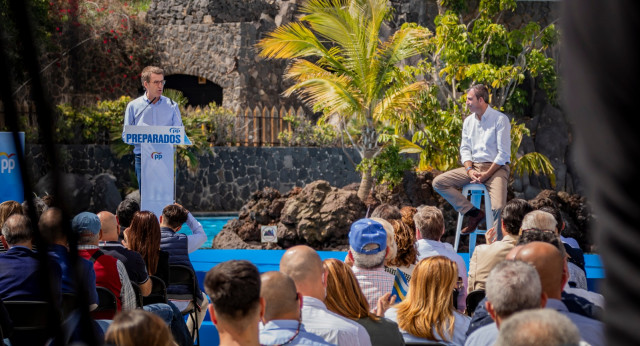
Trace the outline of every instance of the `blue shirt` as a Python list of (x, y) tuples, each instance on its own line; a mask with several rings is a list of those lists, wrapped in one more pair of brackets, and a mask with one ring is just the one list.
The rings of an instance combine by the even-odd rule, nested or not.
[[(435, 326), (433, 328), (433, 332), (438, 342), (447, 345), (462, 345), (466, 337), (465, 333), (469, 326), (471, 318), (456, 311), (454, 311), (454, 326), (453, 335), (448, 336), (449, 341), (445, 341), (437, 332)], [(430, 340), (413, 335), (401, 329), (400, 330), (406, 343), (434, 342)], [(397, 311), (397, 307), (391, 307), (385, 312), (384, 317), (398, 323)]]
[[(58, 244), (54, 244), (49, 246), (49, 255), (60, 265), (62, 273), (62, 293), (77, 293), (76, 288), (77, 282), (75, 273), (70, 265), (69, 254), (66, 247)], [(82, 277), (86, 286), (90, 304), (98, 304), (98, 298), (96, 288), (96, 278), (93, 263), (79, 256), (78, 257), (78, 263), (81, 267)]]
[[(272, 320), (267, 323), (260, 332), (259, 338), (262, 345), (280, 345), (290, 340), (294, 335), (297, 329), (299, 321), (294, 320)], [(305, 329), (301, 324), (299, 334), (289, 343), (286, 345), (314, 345), (318, 346), (335, 345), (325, 341), (323, 338), (315, 334), (309, 333)]]
[(462, 132), (462, 137), (460, 149), (461, 162), (471, 161), (476, 163), (483, 162), (492, 162), (500, 165), (504, 165), (510, 162), (510, 152), (511, 148), (510, 131), (510, 123), (508, 118), (502, 113), (488, 106), (480, 121), (474, 112), (464, 120)]
[(464, 346), (490, 346), (494, 344), (498, 337), (499, 331), (495, 322), (494, 322), (478, 329), (468, 336), (465, 342)]
[(561, 300), (553, 299), (548, 299), (545, 308), (553, 309), (568, 317), (577, 327), (583, 340), (593, 346), (605, 345), (604, 327), (603, 323), (597, 320), (586, 317), (569, 311), (566, 305)]
[[(145, 93), (144, 95), (130, 102), (127, 106), (125, 112), (124, 125), (151, 126), (183, 126), (178, 104), (165, 96), (160, 96), (160, 99), (154, 104), (150, 102)], [(141, 154), (140, 145), (136, 144), (134, 148), (134, 154)], [(123, 141), (124, 139), (124, 126), (123, 128)]]
[[(29, 301), (38, 300), (44, 300), (47, 295), (44, 291), (47, 288), (43, 286), (47, 273), (43, 273), (40, 268), (38, 254), (27, 247), (21, 246), (15, 246), (10, 248), (7, 252), (0, 254), (0, 297), (3, 301), (14, 300), (25, 300)], [(53, 259), (49, 257), (49, 268), (52, 281), (54, 298), (61, 302), (61, 268)]]

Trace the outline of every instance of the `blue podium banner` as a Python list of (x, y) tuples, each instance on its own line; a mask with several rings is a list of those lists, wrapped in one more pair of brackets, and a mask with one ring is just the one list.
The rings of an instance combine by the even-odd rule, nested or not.
[[(12, 200), (22, 203), (24, 200), (24, 191), (20, 167), (18, 161), (18, 151), (15, 146), (12, 132), (0, 132), (0, 202)], [(19, 136), (22, 148), (24, 148), (25, 142), (24, 132), (20, 132)]]

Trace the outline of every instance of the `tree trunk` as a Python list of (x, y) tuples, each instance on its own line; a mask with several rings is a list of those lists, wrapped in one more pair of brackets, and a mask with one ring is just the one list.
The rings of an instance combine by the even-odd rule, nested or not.
[(361, 201), (365, 202), (367, 198), (368, 197), (373, 184), (373, 181), (371, 173), (371, 169), (369, 168), (364, 172), (362, 173), (362, 177), (359, 188), (357, 192), (357, 196)]

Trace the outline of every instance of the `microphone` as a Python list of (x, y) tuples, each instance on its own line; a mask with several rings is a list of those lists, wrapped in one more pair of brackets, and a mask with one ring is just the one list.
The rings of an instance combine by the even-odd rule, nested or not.
[(134, 115), (134, 123), (133, 125), (137, 124), (138, 120), (138, 118), (146, 109), (149, 105), (155, 101), (157, 97), (153, 97), (148, 103), (135, 117)]

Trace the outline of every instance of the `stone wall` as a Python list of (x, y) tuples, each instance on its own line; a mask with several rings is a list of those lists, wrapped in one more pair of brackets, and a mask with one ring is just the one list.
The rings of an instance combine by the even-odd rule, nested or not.
[[(271, 187), (285, 193), (294, 187), (303, 187), (307, 184), (320, 179), (328, 181), (332, 186), (341, 187), (359, 181), (359, 176), (340, 148), (301, 148), (213, 147), (213, 154), (200, 155), (198, 169), (192, 172), (181, 163), (178, 168), (176, 192), (176, 200), (192, 211), (238, 211), (248, 200), (250, 194), (266, 187)], [(88, 185), (96, 183), (94, 177), (108, 175), (113, 177), (114, 183), (122, 198), (136, 185), (132, 154), (117, 158), (109, 146), (99, 145), (66, 145), (60, 147), (62, 166), (70, 183), (75, 184)], [(30, 173), (35, 187), (42, 188), (49, 170), (41, 147), (36, 145), (28, 145), (26, 150)], [(68, 190), (82, 192), (101, 190), (90, 186), (70, 186)], [(90, 210), (102, 202), (84, 196)], [(356, 159), (359, 155), (354, 151), (349, 151), (352, 158)]]

